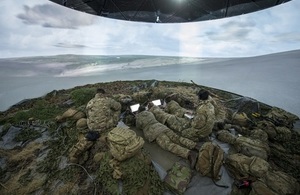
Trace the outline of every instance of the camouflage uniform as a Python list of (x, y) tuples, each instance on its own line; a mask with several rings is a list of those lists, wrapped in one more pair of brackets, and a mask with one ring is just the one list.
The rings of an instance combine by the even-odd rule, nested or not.
[(215, 120), (215, 109), (213, 105), (210, 100), (204, 100), (206, 101), (202, 101), (196, 109), (194, 118), (191, 121), (191, 127), (183, 130), (182, 132), (182, 136), (186, 137), (193, 140), (196, 140), (200, 138), (204, 138), (208, 136), (211, 133), (214, 126)]
[(171, 114), (165, 112), (157, 106), (153, 106), (149, 111), (153, 113), (157, 121), (167, 126), (171, 129), (180, 134), (183, 130), (188, 128), (191, 127), (190, 124), (190, 120), (185, 118), (182, 118), (175, 115)]
[[(185, 118), (181, 118), (171, 114), (166, 113), (158, 107), (157, 106), (153, 106), (150, 110), (155, 116), (158, 121), (164, 124), (165, 124), (171, 129), (177, 132), (182, 136), (195, 141), (199, 140), (199, 138), (203, 138), (208, 136), (211, 133), (214, 126), (215, 120), (215, 110), (213, 105), (210, 100), (205, 100), (207, 101), (202, 101), (196, 110), (195, 117), (191, 120)], [(172, 110), (176, 112), (175, 109), (166, 109), (170, 111)], [(174, 101), (171, 105), (175, 105)], [(178, 104), (176, 107), (180, 107)]]
[(136, 122), (137, 128), (142, 129), (144, 133), (146, 139), (150, 142), (156, 140), (157, 144), (162, 148), (175, 154), (179, 156), (187, 159), (189, 154), (190, 150), (191, 149), (195, 148), (196, 144), (196, 143), (186, 138), (179, 136), (166, 126), (160, 123), (156, 120), (154, 114), (148, 111), (144, 111), (140, 113), (139, 113), (136, 118)]
[(185, 116), (184, 115), (188, 110), (186, 109), (181, 107), (176, 101), (172, 100), (169, 102), (168, 103), (166, 107), (166, 112), (181, 118)]
[(87, 113), (87, 124), (90, 130), (96, 131), (101, 132), (99, 133), (105, 132), (114, 127), (117, 125), (121, 111), (121, 104), (113, 99), (111, 98), (102, 98), (100, 97), (96, 94), (95, 98), (91, 99), (88, 103), (86, 107)]

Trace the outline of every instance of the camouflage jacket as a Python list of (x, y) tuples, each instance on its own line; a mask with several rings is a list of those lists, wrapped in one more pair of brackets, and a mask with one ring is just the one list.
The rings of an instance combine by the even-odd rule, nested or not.
[(104, 132), (116, 126), (118, 122), (120, 113), (121, 111), (121, 104), (113, 99), (111, 98), (104, 98), (98, 97), (96, 94), (96, 97), (90, 100), (87, 105), (86, 107), (87, 115), (87, 124), (89, 128), (89, 129), (101, 132)]

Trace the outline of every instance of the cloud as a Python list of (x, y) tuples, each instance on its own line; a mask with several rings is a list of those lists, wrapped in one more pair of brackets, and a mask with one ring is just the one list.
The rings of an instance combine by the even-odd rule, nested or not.
[(274, 37), (274, 41), (283, 42), (293, 42), (299, 44), (300, 40), (300, 32), (292, 32), (288, 33), (283, 33), (278, 35)]
[(83, 48), (87, 47), (87, 46), (79, 44), (65, 43), (59, 42), (61, 43), (59, 43), (52, 45), (56, 47), (67, 48)]
[[(80, 14), (80, 15), (75, 11), (63, 7), (58, 5), (44, 4), (42, 5), (36, 5), (32, 7), (25, 5), (24, 5), (23, 9), (24, 13), (18, 14), (17, 17), (18, 18), (22, 20), (24, 24), (33, 25), (40, 25), (44, 27), (51, 28), (77, 29), (78, 27), (83, 26), (88, 26), (93, 24), (94, 22), (94, 17), (91, 16), (86, 14)], [(66, 14), (66, 9), (68, 9), (68, 14)], [(75, 12), (77, 14), (71, 14)]]
[(247, 40), (252, 31), (257, 28), (257, 25), (248, 17), (241, 21), (235, 20), (231, 20), (227, 22), (222, 24), (218, 27), (216, 27), (211, 30), (206, 32), (205, 34), (209, 39), (217, 41), (235, 41), (239, 42), (240, 41)]

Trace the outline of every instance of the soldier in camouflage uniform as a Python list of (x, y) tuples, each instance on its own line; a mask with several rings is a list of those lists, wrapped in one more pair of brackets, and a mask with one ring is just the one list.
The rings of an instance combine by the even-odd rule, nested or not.
[(82, 119), (78, 120), (77, 129), (84, 132), (91, 131), (86, 135), (80, 134), (77, 144), (72, 147), (70, 151), (69, 158), (71, 162), (78, 162), (79, 157), (93, 145), (94, 141), (98, 139), (98, 136), (87, 136), (92, 132), (98, 134), (104, 133), (108, 131), (117, 126), (119, 120), (119, 116), (121, 111), (121, 104), (113, 99), (111, 98), (102, 98), (101, 93), (97, 93), (94, 98), (89, 101), (86, 108), (87, 119)]
[(87, 124), (89, 129), (94, 131), (98, 131), (100, 133), (106, 132), (116, 126), (119, 120), (119, 116), (121, 112), (121, 104), (113, 99), (111, 98), (106, 97), (104, 98), (100, 97), (100, 94), (96, 94), (95, 98), (91, 99), (88, 103), (86, 107), (87, 117)]
[(225, 119), (225, 111), (220, 111), (216, 112), (215, 109), (216, 102), (210, 97), (207, 91), (199, 93), (200, 103), (196, 109), (194, 118), (190, 120), (182, 117), (188, 111), (180, 106), (179, 104), (172, 100), (167, 104), (166, 111), (171, 112), (170, 114), (165, 112), (157, 106), (153, 106), (149, 109), (155, 116), (157, 120), (163, 124), (165, 124), (171, 129), (175, 131), (184, 137), (196, 141), (200, 140), (206, 137), (211, 133), (213, 128), (216, 121), (221, 121)]
[(192, 151), (192, 149), (200, 149), (196, 142), (180, 136), (175, 133), (170, 129), (166, 126), (157, 121), (152, 113), (148, 111), (143, 111), (136, 116), (136, 124), (137, 128), (143, 130), (145, 137), (149, 142), (156, 140), (157, 144), (162, 148), (190, 161), (192, 168), (196, 164), (197, 152)]

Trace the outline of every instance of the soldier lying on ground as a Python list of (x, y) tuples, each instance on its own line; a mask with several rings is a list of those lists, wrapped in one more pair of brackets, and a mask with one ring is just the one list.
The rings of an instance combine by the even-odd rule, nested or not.
[(156, 119), (160, 122), (181, 135), (181, 136), (185, 137), (194, 141), (198, 141), (210, 135), (215, 123), (219, 121), (224, 121), (226, 113), (220, 106), (217, 106), (217, 104), (209, 95), (209, 91), (201, 90), (198, 94), (199, 100), (199, 104), (195, 111), (195, 115), (192, 119), (188, 119), (183, 116), (189, 111), (181, 107), (178, 103), (173, 100), (167, 103), (166, 112), (158, 107), (159, 106), (154, 106), (150, 105), (150, 110), (154, 114)]
[(197, 152), (193, 151), (192, 149), (200, 150), (200, 145), (193, 141), (186, 138), (180, 136), (173, 132), (171, 129), (157, 121), (155, 117), (151, 112), (147, 111), (143, 111), (138, 113), (136, 117), (136, 124), (137, 128), (143, 130), (145, 138), (150, 142), (155, 140), (158, 145), (162, 148), (190, 161), (190, 164), (192, 168), (194, 167), (197, 159)]

